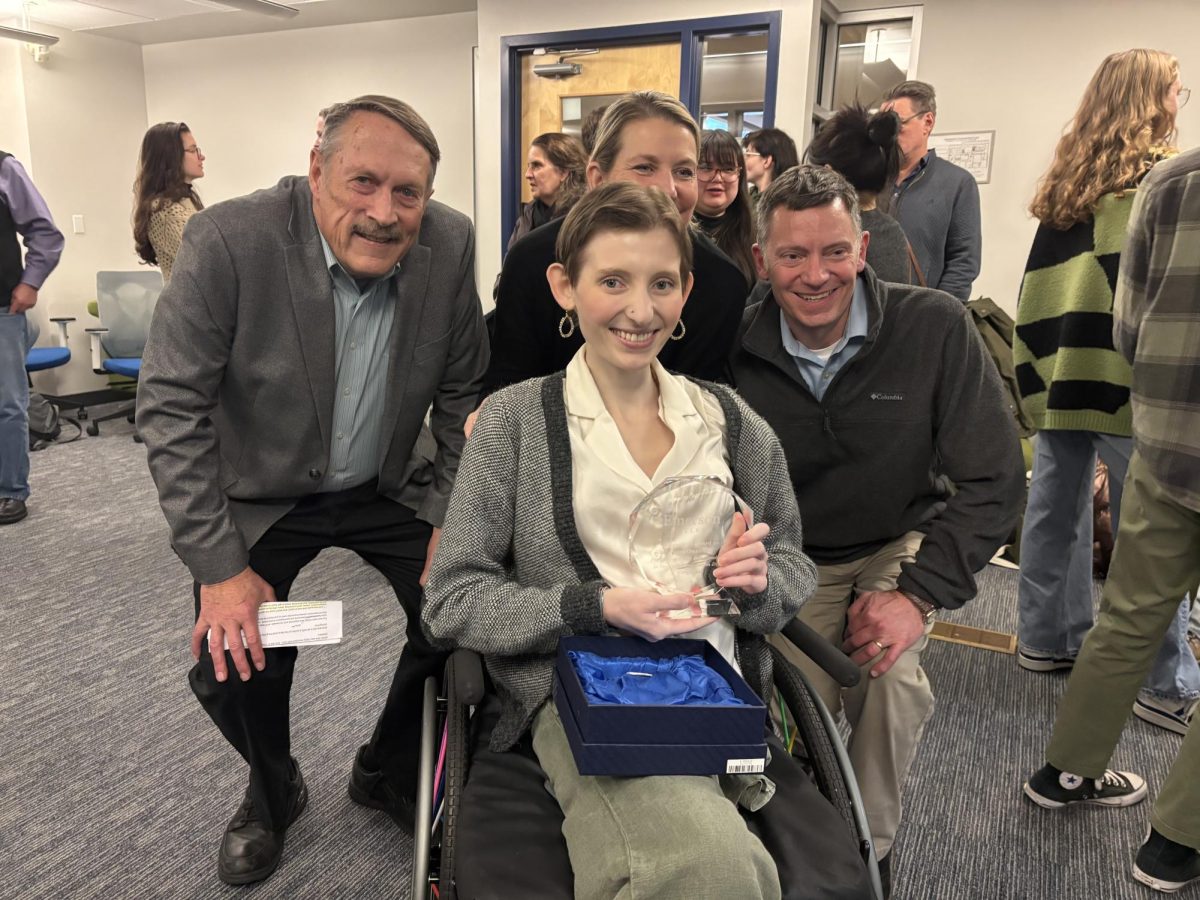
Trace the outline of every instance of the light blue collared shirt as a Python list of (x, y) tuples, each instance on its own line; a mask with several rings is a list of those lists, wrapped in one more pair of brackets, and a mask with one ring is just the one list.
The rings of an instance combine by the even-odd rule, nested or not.
[(360, 485), (378, 476), (381, 460), (380, 442), (386, 396), (390, 352), (389, 345), (395, 310), (390, 294), (391, 279), (399, 270), (399, 265), (389, 274), (369, 282), (361, 291), (355, 280), (342, 267), (322, 234), (321, 245), (333, 284), (335, 316), (335, 384), (332, 440), (327, 470), (319, 488), (321, 492), (341, 491)]
[(780, 323), (783, 346), (795, 363), (802, 379), (817, 400), (821, 401), (826, 390), (838, 371), (858, 353), (865, 341), (868, 326), (867, 301), (864, 284), (861, 278), (856, 279), (846, 330), (826, 361), (805, 346), (792, 335), (782, 310), (780, 312)]

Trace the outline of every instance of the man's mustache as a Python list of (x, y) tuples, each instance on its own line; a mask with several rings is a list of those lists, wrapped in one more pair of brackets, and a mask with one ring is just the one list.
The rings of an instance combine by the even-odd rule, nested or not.
[(394, 242), (400, 240), (403, 235), (402, 231), (399, 227), (383, 228), (360, 224), (353, 227), (353, 233), (369, 240)]

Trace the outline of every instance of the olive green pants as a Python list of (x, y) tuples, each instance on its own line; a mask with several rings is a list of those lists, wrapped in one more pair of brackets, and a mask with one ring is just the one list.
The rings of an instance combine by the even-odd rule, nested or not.
[[(1182, 598), (1200, 582), (1200, 513), (1175, 503), (1135, 451), (1130, 461), (1126, 477), (1120, 528), (1096, 623), (1085, 640), (1060, 705), (1046, 759), (1058, 769), (1098, 779), (1106, 769), (1140, 687), (1175, 616)], [(1190, 730), (1168, 777), (1160, 789), (1152, 818), (1153, 827), (1170, 839), (1200, 850), (1200, 729)]]
[(548, 786), (564, 812), (563, 832), (575, 877), (576, 900), (711, 900), (780, 898), (781, 890), (775, 863), (759, 838), (749, 831), (734, 802), (727, 798), (716, 776), (668, 776), (630, 777), (580, 776), (553, 700), (542, 707), (532, 725), (533, 749), (547, 777)]

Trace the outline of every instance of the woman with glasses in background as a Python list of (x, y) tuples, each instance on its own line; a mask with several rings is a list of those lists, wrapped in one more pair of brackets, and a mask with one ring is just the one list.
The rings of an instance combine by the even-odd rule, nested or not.
[(755, 268), (752, 250), (754, 239), (754, 215), (745, 174), (745, 162), (741, 147), (732, 135), (722, 130), (705, 130), (702, 134), (699, 164), (697, 174), (699, 191), (692, 225), (705, 233), (737, 266), (745, 278), (748, 292), (755, 282)]
[(762, 193), (777, 176), (800, 163), (794, 140), (781, 129), (769, 128), (752, 131), (741, 140), (744, 149), (747, 177), (755, 194)]
[[(1136, 49), (1109, 55), (1093, 76), (1070, 125), (1058, 142), (1050, 167), (1039, 183), (1030, 210), (1039, 222), (1020, 289), (1013, 352), (1023, 402), (1038, 430), (1020, 554), (1018, 665), (1035, 672), (1070, 669), (1093, 622), (1093, 480), (1097, 454), (1108, 466), (1112, 531), (1118, 533), (1123, 483), (1132, 448), (1129, 363), (1114, 348), (1112, 311), (1121, 249), (1138, 186), (1156, 162), (1171, 154), (1178, 110), (1187, 97), (1176, 58), (1158, 50)], [(1139, 718), (1179, 733), (1186, 733), (1200, 693), (1200, 670), (1186, 640), (1187, 603), (1183, 604), (1132, 710)], [(1043, 771), (1025, 789), (1036, 802), (1057, 805), (1058, 781)]]
[(165, 122), (151, 127), (143, 138), (135, 187), (133, 226), (136, 253), (144, 262), (161, 267), (164, 282), (169, 281), (172, 267), (180, 246), (185, 225), (192, 215), (204, 207), (193, 185), (194, 180), (204, 177), (204, 156), (186, 123)]
[(530, 144), (524, 176), (530, 187), (532, 198), (524, 207), (505, 248), (509, 249), (524, 235), (554, 219), (563, 217), (586, 190), (585, 171), (588, 160), (579, 139), (563, 133), (551, 132), (539, 135)]

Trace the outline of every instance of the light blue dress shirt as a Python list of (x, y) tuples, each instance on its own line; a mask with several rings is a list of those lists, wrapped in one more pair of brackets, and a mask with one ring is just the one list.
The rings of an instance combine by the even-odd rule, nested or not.
[(862, 278), (857, 278), (855, 284), (846, 331), (826, 361), (805, 346), (792, 335), (782, 309), (780, 313), (780, 324), (783, 347), (793, 359), (802, 379), (817, 400), (821, 401), (826, 390), (838, 371), (857, 354), (865, 342), (868, 327), (867, 300)]
[(319, 489), (323, 492), (341, 491), (363, 484), (378, 476), (381, 460), (380, 440), (387, 389), (390, 338), (395, 312), (390, 290), (392, 277), (399, 271), (399, 265), (389, 274), (368, 283), (362, 289), (342, 267), (322, 234), (321, 245), (332, 278), (335, 314), (335, 384), (332, 439), (328, 466)]

